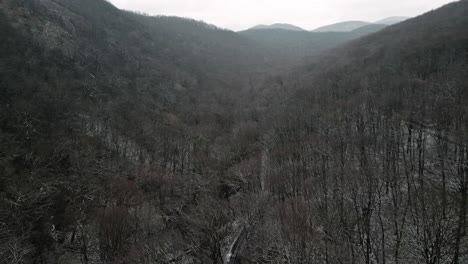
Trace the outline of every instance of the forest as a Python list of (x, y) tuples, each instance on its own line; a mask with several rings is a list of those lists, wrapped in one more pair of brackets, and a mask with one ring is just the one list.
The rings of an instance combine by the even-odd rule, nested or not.
[(11, 264), (160, 264), (417, 264), (468, 264), (468, 0), (460, 0), (398, 24), (374, 30), (361, 30), (343, 33), (317, 32), (308, 33), (282, 30), (251, 30), (235, 32), (191, 19), (166, 16), (152, 16), (121, 10), (104, 0), (0, 0), (0, 263)]

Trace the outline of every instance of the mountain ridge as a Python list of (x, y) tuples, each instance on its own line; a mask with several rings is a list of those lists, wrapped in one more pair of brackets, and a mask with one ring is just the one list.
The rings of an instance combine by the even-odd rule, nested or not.
[(268, 29), (279, 29), (295, 31), (305, 31), (305, 30), (297, 26), (291, 24), (279, 23), (273, 23), (275, 24), (267, 25), (257, 25), (246, 30), (251, 30)]
[(369, 22), (361, 21), (342, 21), (344, 22), (340, 22), (329, 25), (319, 27), (319, 28), (312, 30), (314, 32), (349, 32), (359, 28), (370, 24)]
[[(358, 29), (362, 27), (373, 25), (384, 25), (388, 26), (402, 22), (406, 20), (410, 19), (410, 17), (402, 16), (390, 16), (392, 17), (387, 17), (374, 22), (360, 21), (361, 20), (346, 21), (338, 22), (333, 24), (321, 26), (311, 31), (314, 32), (350, 32)], [(260, 24), (239, 32), (251, 30), (268, 29), (280, 29), (296, 31), (307, 31), (300, 27), (291, 24), (281, 23), (275, 23), (270, 25), (266, 25)]]

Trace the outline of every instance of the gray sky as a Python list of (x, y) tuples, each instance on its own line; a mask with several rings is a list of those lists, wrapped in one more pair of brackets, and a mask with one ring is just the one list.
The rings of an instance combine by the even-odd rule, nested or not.
[(441, 6), (455, 0), (108, 0), (121, 9), (144, 12), (153, 15), (171, 15), (192, 18), (210, 23), (220, 27), (235, 30), (242, 30), (258, 24), (289, 23), (311, 30), (324, 25), (350, 20), (376, 21), (389, 16), (416, 16)]

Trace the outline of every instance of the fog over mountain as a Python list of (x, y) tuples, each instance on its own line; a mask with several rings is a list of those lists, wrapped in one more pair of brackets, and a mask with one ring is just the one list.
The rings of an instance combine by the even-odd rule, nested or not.
[(402, 22), (403, 21), (407, 20), (411, 17), (394, 16), (393, 17), (389, 17), (378, 21), (374, 22), (374, 24), (378, 24), (391, 25)]
[[(468, 0), (449, 2), (433, 0), (393, 1), (348, 0), (312, 1), (123, 0), (1, 0), (0, 13), (0, 263), (17, 264), (256, 264), (261, 263), (316, 264), (457, 264), (468, 263), (468, 20)], [(331, 25), (322, 32), (309, 31), (322, 25)], [(370, 22), (334, 24), (357, 19)], [(232, 22), (235, 16), (238, 26), (226, 29)], [(410, 16), (386, 18), (390, 13)], [(166, 14), (155, 16), (140, 12)]]

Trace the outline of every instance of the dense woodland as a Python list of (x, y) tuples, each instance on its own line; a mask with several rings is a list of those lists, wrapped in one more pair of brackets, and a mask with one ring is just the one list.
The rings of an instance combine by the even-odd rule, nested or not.
[(49, 263), (53, 264), (132, 263), (230, 264), (241, 263), (307, 264), (311, 263), (454, 264), (468, 263), (467, 213), (468, 202), (468, 0), (462, 0), (390, 27), (343, 33), (306, 33), (278, 30), (256, 30), (237, 33), (189, 19), (173, 17), (153, 17), (119, 10), (104, 0), (0, 0), (0, 263)]

